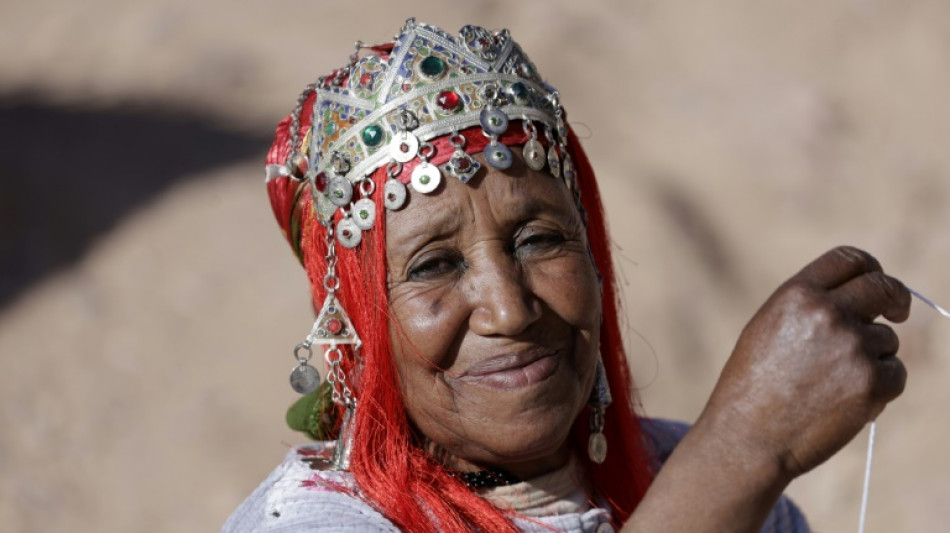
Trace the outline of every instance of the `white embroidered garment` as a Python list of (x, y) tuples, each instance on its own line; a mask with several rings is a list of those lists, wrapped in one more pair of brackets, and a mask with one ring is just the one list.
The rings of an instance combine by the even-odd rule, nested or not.
[[(322, 442), (290, 450), (281, 465), (244, 501), (223, 526), (222, 533), (279, 532), (398, 532), (397, 528), (370, 505), (353, 494), (359, 492), (350, 472), (315, 470), (310, 466), (314, 459), (331, 455), (333, 443)], [(487, 490), (481, 494), (500, 508), (512, 510), (520, 516), (512, 519), (522, 531), (529, 533), (548, 533), (552, 530), (567, 533), (604, 533), (613, 531), (610, 512), (606, 509), (592, 506), (578, 479), (579, 468), (572, 461), (564, 468), (533, 480)], [(642, 425), (646, 438), (658, 462), (662, 465), (689, 426), (667, 421), (643, 419)], [(810, 529), (797, 507), (785, 497), (780, 497), (761, 533), (809, 533)]]

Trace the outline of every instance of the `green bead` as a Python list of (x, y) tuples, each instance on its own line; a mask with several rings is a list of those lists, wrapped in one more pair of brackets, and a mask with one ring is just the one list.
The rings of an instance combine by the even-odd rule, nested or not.
[(359, 211), (359, 215), (361, 219), (367, 219), (369, 215), (369, 212), (366, 210), (364, 209)]
[(434, 56), (428, 56), (419, 64), (419, 71), (425, 76), (431, 78), (437, 78), (442, 76), (445, 72), (446, 68), (446, 64), (441, 58)]
[(384, 136), (382, 127), (378, 125), (370, 125), (363, 129), (361, 133), (364, 144), (370, 147), (378, 146), (382, 141)]
[(430, 179), (428, 176), (422, 175), (424, 176), (420, 177), (420, 181), (423, 185), (427, 185), (430, 181)]

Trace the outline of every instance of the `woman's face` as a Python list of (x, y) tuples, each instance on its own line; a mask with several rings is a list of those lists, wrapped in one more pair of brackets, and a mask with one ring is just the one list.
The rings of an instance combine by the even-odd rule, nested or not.
[(405, 209), (387, 213), (387, 252), (392, 344), (409, 417), (423, 434), (453, 456), (478, 465), (501, 467), (525, 479), (561, 465), (567, 458), (566, 440), (572, 423), (589, 398), (599, 344), (601, 305), (597, 275), (590, 259), (583, 225), (564, 183), (546, 173), (530, 170), (518, 158), (506, 173), (487, 166), (487, 173), (466, 184), (447, 176), (435, 194), (413, 194)]

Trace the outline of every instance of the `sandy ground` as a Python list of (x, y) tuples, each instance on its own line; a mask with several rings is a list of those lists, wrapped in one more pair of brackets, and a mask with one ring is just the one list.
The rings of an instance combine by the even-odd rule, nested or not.
[[(450, 2), (152, 1), (141, 2), (10, 0), (0, 5), (0, 92), (10, 102), (1, 115), (25, 133), (1, 148), (4, 286), (11, 287), (0, 311), (0, 523), (4, 531), (213, 531), (299, 438), (283, 427), (283, 411), (295, 396), (286, 384), (291, 348), (311, 326), (304, 278), (272, 221), (262, 185), (262, 158), (267, 136), (306, 82), (345, 61), (353, 40), (386, 41), (409, 14), (451, 30), (469, 22), (510, 29), (562, 96), (599, 172), (625, 277), (630, 356), (648, 414), (691, 420), (697, 416), (742, 325), (776, 285), (823, 250), (844, 242), (868, 248), (893, 273), (935, 300), (950, 303), (950, 151), (945, 148), (950, 128), (950, 5), (935, 0), (723, 1)], [(908, 390), (880, 419), (867, 531), (938, 531), (950, 497), (950, 460), (946, 452), (950, 323), (917, 305), (910, 321), (898, 328), (911, 377)], [(790, 491), (820, 531), (856, 530), (865, 439), (861, 436), (831, 461), (793, 484)], [(185, 117), (163, 134), (168, 116)], [(195, 131), (214, 129), (207, 143)]]

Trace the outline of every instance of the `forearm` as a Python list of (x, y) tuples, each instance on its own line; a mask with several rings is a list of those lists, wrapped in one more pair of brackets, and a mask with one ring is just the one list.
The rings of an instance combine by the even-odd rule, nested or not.
[(686, 532), (690, 533), (711, 532), (758, 532), (773, 506), (791, 479), (782, 472), (778, 463), (745, 451), (743, 443), (737, 442), (730, 430), (713, 420), (705, 420), (701, 418), (685, 437), (665, 464), (645, 497), (622, 530), (626, 532), (646, 533), (659, 532)]

